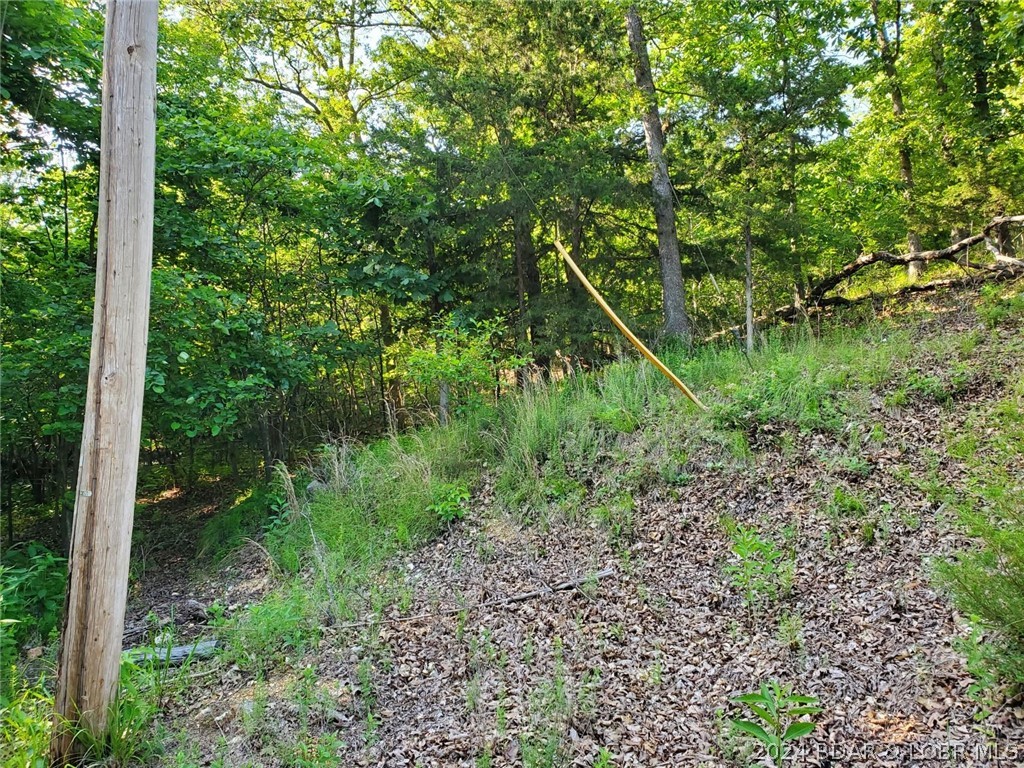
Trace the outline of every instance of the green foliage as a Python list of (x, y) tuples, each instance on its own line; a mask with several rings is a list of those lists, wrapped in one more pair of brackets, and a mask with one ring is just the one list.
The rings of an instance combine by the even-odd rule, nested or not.
[(473, 319), (463, 322), (454, 315), (433, 332), (434, 347), (415, 347), (406, 342), (405, 361), (407, 379), (428, 391), (433, 391), (446, 384), (456, 414), (477, 406), (485, 401), (485, 393), (494, 392), (502, 371), (519, 369), (530, 362), (528, 357), (506, 353), (499, 344), (506, 325), (502, 318), (483, 320)]
[(848, 518), (861, 518), (867, 513), (867, 505), (860, 495), (841, 486), (836, 486), (831, 499), (828, 504), (828, 512), (830, 516), (838, 520), (844, 520)]
[[(84, 751), (86, 764), (126, 768), (153, 764), (161, 752), (162, 746), (153, 729), (154, 720), (163, 702), (163, 696), (172, 680), (179, 690), (183, 687), (182, 677), (186, 670), (169, 671), (162, 661), (154, 659), (138, 664), (122, 659), (117, 697), (111, 703), (108, 716), (109, 732), (106, 738), (98, 740), (85, 730), (77, 730), (77, 736)], [(31, 682), (15, 676), (12, 682), (14, 696), (8, 701), (0, 702), (0, 722), (3, 726), (3, 768), (44, 768), (49, 765), (49, 743), (53, 722), (54, 703), (51, 684), (44, 678)]]
[(248, 607), (237, 620), (220, 629), (226, 644), (225, 657), (244, 669), (267, 670), (288, 658), (295, 659), (318, 641), (319, 625), (315, 611), (316, 607), (307, 587), (298, 580), (285, 589), (271, 594), (259, 603)]
[(199, 553), (217, 560), (221, 559), (240, 546), (244, 539), (258, 535), (264, 529), (277, 524), (288, 509), (283, 491), (273, 484), (259, 486), (240, 496), (225, 510), (220, 512), (205, 523), (199, 534)]
[(726, 564), (724, 571), (732, 584), (741, 594), (746, 605), (753, 607), (767, 607), (792, 589), (794, 565), (774, 544), (761, 538), (755, 529), (742, 526), (728, 521), (727, 526), (731, 541), (731, 549), (735, 560)]
[(977, 308), (979, 315), (989, 327), (995, 327), (1006, 321), (1017, 317), (1024, 316), (1024, 290), (1006, 289), (997, 285), (989, 285), (982, 288), (980, 301)]
[(546, 512), (553, 501), (556, 506), (567, 501), (578, 501), (576, 492), (582, 489), (572, 476), (596, 461), (604, 438), (595, 414), (608, 411), (608, 406), (585, 384), (571, 383), (564, 387), (544, 386), (529, 386), (517, 397), (502, 402), (499, 411), (501, 427), (495, 431), (495, 452), (499, 459), (497, 490), (500, 498), (505, 504), (530, 518)]
[(6, 667), (4, 671), (5, 688), (9, 689), (10, 697), (0, 701), (0, 724), (2, 728), (2, 737), (3, 768), (46, 768), (50, 767), (49, 746), (53, 715), (53, 700), (43, 681), (31, 686), (22, 681), (16, 682)]
[(862, 393), (890, 378), (897, 364), (911, 355), (912, 350), (908, 334), (883, 326), (870, 324), (859, 329), (849, 330), (835, 329), (826, 341), (795, 334), (791, 337), (778, 333), (754, 358), (755, 371), (744, 376), (741, 368), (734, 368), (733, 379), (725, 381), (721, 387), (726, 401), (713, 404), (713, 415), (718, 425), (749, 429), (752, 424), (784, 423), (794, 425), (803, 431), (820, 430), (841, 434), (850, 420), (864, 410)]
[(529, 727), (520, 737), (524, 768), (552, 768), (562, 764), (565, 758), (565, 747), (564, 740), (567, 727), (574, 714), (575, 705), (560, 649), (556, 647), (555, 669), (552, 678), (540, 681), (529, 697)]
[(767, 683), (762, 683), (758, 692), (741, 695), (732, 699), (736, 703), (745, 705), (757, 718), (757, 722), (749, 720), (730, 720), (734, 728), (757, 739), (766, 749), (773, 763), (780, 768), (784, 763), (788, 745), (792, 742), (808, 735), (814, 730), (816, 724), (798, 718), (819, 713), (823, 710), (818, 705), (818, 701), (814, 696), (794, 695), (791, 688), (773, 680)]
[(13, 685), (16, 677), (10, 672), (19, 654), (19, 648), (29, 643), (39, 645), (46, 643), (56, 629), (62, 613), (67, 575), (67, 562), (39, 543), (32, 542), (7, 549), (3, 554), (3, 563), (0, 567), (0, 660), (2, 675), (0, 690), (0, 704), (15, 692), (7, 686)]
[(981, 617), (972, 615), (970, 636), (954, 640), (954, 647), (964, 655), (968, 672), (974, 679), (968, 687), (968, 695), (982, 706), (982, 710), (977, 717), (981, 719), (988, 715), (1003, 698), (1000, 693), (1008, 684), (1011, 690), (1019, 690), (1024, 684), (1024, 651), (1019, 644), (1007, 640), (1005, 636), (985, 630)]
[(434, 486), (433, 490), (434, 502), (427, 507), (428, 511), (435, 513), (440, 521), (448, 525), (463, 518), (465, 514), (465, 505), (469, 500), (470, 496), (469, 491), (465, 486), (447, 483), (441, 483)]
[(984, 679), (1003, 679), (1019, 684), (1024, 683), (1024, 605), (1020, 599), (1020, 587), (1024, 580), (1024, 503), (1019, 492), (1019, 477), (1015, 469), (1024, 458), (1024, 385), (1018, 383), (1010, 396), (988, 409), (973, 414), (967, 424), (971, 445), (968, 451), (961, 440), (959, 455), (964, 456), (969, 472), (969, 501), (959, 505), (962, 522), (978, 545), (936, 565), (936, 577), (952, 595), (961, 611), (995, 634), (986, 655), (975, 654), (975, 670), (987, 665), (991, 671)]

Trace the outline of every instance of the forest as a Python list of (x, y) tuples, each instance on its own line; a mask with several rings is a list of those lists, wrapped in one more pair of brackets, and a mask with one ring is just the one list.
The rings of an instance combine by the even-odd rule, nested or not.
[[(1024, 6), (1014, 0), (163, 0), (159, 5), (152, 291), (125, 659), (113, 734), (86, 754), (96, 764), (189, 766), (470, 765), (783, 765), (877, 765), (882, 745), (936, 746), (959, 765), (1011, 765), (1024, 731), (1024, 448)], [(0, 0), (0, 253), (2, 269), (0, 710), (3, 766), (44, 765), (80, 456), (97, 274), (104, 4), (93, 0)], [(621, 336), (560, 252), (560, 247), (625, 321), (704, 402), (690, 406)], [(170, 647), (193, 650), (170, 665)]]

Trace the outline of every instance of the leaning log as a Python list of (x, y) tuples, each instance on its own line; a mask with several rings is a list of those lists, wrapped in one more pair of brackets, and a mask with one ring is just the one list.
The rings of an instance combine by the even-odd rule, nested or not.
[[(1024, 277), (1024, 260), (998, 255), (992, 260), (971, 260), (963, 257), (971, 247), (985, 242), (993, 230), (1007, 224), (1024, 224), (1024, 215), (996, 217), (978, 233), (962, 239), (946, 248), (903, 254), (880, 251), (862, 254), (834, 273), (816, 282), (808, 292), (803, 307), (791, 304), (775, 308), (754, 318), (755, 327), (814, 315), (829, 307), (846, 306), (882, 298), (894, 298), (915, 293), (928, 292), (946, 288), (965, 287), (984, 281), (1001, 281)], [(915, 283), (883, 296), (871, 294), (853, 300), (830, 293), (862, 270), (874, 264), (886, 264), (892, 266), (905, 266), (918, 261), (925, 263), (944, 261), (955, 263), (965, 271), (964, 277), (946, 278), (924, 283)], [(736, 325), (719, 331), (706, 337), (705, 341), (715, 341), (743, 330), (744, 325)]]

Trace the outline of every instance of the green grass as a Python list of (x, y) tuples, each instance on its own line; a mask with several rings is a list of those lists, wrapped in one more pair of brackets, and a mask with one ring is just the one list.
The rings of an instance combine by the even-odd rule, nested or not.
[[(817, 430), (840, 434), (849, 421), (862, 418), (866, 409), (864, 394), (890, 380), (903, 362), (910, 358), (914, 350), (909, 333), (878, 321), (849, 329), (839, 328), (817, 339), (806, 327), (776, 331), (751, 359), (752, 371), (735, 364), (727, 366), (690, 363), (685, 368), (698, 374), (715, 376), (704, 383), (716, 391), (711, 406), (715, 422), (720, 426), (749, 429), (752, 425), (774, 423), (794, 426), (803, 431)], [(731, 352), (733, 359), (740, 359), (740, 352)]]
[(958, 505), (961, 521), (976, 543), (974, 548), (936, 566), (936, 578), (950, 593), (962, 612), (973, 617), (974, 622), (994, 633), (985, 652), (968, 653), (976, 676), (987, 677), (991, 682), (1006, 681), (1024, 687), (1024, 602), (1020, 599), (1024, 584), (1024, 417), (1024, 381), (1019, 381), (1008, 396), (994, 404), (979, 408), (968, 420), (967, 430), (951, 442), (950, 453), (963, 461), (969, 473), (965, 496)]

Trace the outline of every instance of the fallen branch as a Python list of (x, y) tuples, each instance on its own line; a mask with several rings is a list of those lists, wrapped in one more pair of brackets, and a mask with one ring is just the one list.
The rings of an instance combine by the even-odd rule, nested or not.
[[(783, 320), (790, 320), (798, 316), (813, 316), (830, 307), (851, 305), (883, 298), (893, 298), (914, 293), (934, 291), (943, 288), (970, 286), (985, 280), (1011, 280), (1024, 276), (1024, 260), (1003, 256), (996, 256), (994, 261), (977, 262), (965, 261), (957, 257), (971, 247), (985, 241), (993, 229), (1006, 224), (1024, 224), (1024, 215), (996, 217), (984, 227), (981, 232), (963, 239), (945, 248), (915, 253), (899, 254), (883, 251), (864, 254), (843, 266), (840, 270), (814, 284), (808, 293), (803, 306), (792, 304), (779, 307), (753, 318), (755, 326)], [(905, 266), (917, 261), (928, 263), (936, 261), (949, 261), (976, 272), (960, 278), (947, 278), (926, 283), (912, 284), (884, 296), (870, 294), (854, 299), (827, 294), (868, 266), (879, 263), (895, 266)], [(741, 324), (726, 328), (708, 336), (704, 341), (714, 341), (742, 330), (746, 327)]]
[(497, 598), (467, 606), (423, 613), (405, 617), (399, 617), (384, 619), (374, 618), (338, 625), (340, 629), (358, 628), (380, 623), (395, 624), (435, 618), (490, 607), (516, 604), (559, 592), (580, 588), (585, 585), (613, 575), (615, 571), (610, 567), (587, 576), (562, 582), (553, 586), (548, 586), (532, 591), (501, 598)]
[(970, 247), (984, 242), (992, 230), (1002, 225), (1024, 223), (1024, 216), (1007, 216), (994, 218), (981, 232), (963, 239), (954, 244), (942, 249), (896, 255), (886, 251), (881, 251), (863, 254), (832, 275), (820, 281), (812, 288), (807, 297), (807, 304), (814, 305), (823, 298), (825, 294), (866, 267), (876, 263), (884, 263), (895, 266), (905, 266), (914, 261), (928, 263), (941, 260), (954, 262), (971, 269), (994, 272), (1001, 272), (1008, 268), (1024, 266), (1015, 260), (1007, 260), (997, 264), (983, 262), (971, 263), (963, 263), (956, 257)]

